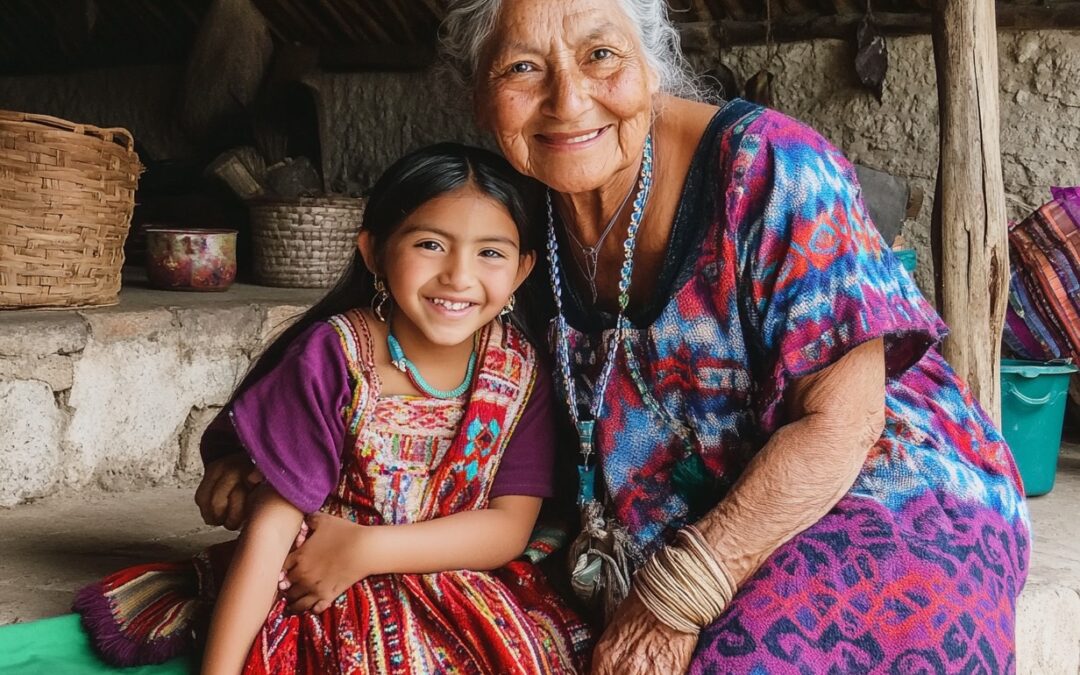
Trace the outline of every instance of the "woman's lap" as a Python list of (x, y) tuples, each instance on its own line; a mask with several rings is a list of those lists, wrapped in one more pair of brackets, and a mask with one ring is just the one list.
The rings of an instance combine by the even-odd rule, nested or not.
[(927, 493), (908, 502), (898, 513), (869, 498), (846, 496), (825, 518), (778, 549), (738, 594), (721, 619), (702, 633), (690, 673), (884, 672), (892, 673), (1010, 672), (1015, 669), (1014, 634), (1015, 601), (1026, 573), (1028, 543), (1023, 525), (1010, 523), (992, 509), (959, 502), (948, 493)]

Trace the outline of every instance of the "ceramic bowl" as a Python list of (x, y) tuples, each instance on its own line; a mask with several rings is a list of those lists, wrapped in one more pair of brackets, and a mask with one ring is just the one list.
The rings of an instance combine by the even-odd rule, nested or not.
[(149, 280), (152, 287), (169, 290), (198, 291), (225, 291), (236, 278), (236, 240), (237, 234), (236, 230), (151, 227), (146, 229), (146, 267)]

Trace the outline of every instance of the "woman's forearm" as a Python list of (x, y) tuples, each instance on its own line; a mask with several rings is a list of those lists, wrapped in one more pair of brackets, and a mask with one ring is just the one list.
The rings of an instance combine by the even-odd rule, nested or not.
[(777, 548), (822, 518), (849, 491), (864, 463), (869, 449), (879, 439), (884, 421), (884, 356), (880, 339), (857, 348), (828, 369), (796, 385), (790, 407), (794, 421), (779, 429), (751, 462), (727, 497), (697, 525), (720, 562), (724, 563), (738, 585), (750, 576)]
[(215, 605), (202, 670), (204, 674), (223, 674), (234, 675), (240, 672), (246, 657), (273, 604), (282, 563), (287, 555), (299, 529), (302, 513), (269, 488), (265, 488), (263, 493), (257, 496), (251, 517), (244, 529)]

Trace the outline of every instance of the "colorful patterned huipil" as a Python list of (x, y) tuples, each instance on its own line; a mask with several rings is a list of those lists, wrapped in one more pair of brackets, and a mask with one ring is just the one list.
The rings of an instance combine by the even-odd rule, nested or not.
[[(696, 520), (720, 501), (773, 432), (786, 423), (782, 398), (792, 381), (826, 367), (863, 342), (883, 337), (887, 363), (886, 426), (852, 488), (824, 518), (777, 549), (740, 589), (721, 619), (701, 633), (690, 673), (899, 673), (1006, 672), (1014, 670), (1015, 603), (1026, 576), (1030, 529), (1017, 471), (1002, 437), (934, 347), (947, 330), (872, 227), (850, 164), (818, 134), (783, 115), (737, 100), (717, 114), (697, 149), (679, 206), (664, 267), (655, 285), (630, 293), (654, 294), (631, 319), (634, 325), (621, 348), (596, 430), (602, 474), (611, 510), (631, 532), (639, 563), (685, 524)], [(567, 294), (574, 370), (580, 391), (587, 391), (602, 362), (611, 319), (587, 308), (572, 288)]]
[[(249, 654), (244, 673), (350, 673), (407, 674), (446, 673), (571, 673), (583, 664), (581, 651), (587, 642), (588, 630), (568, 611), (529, 562), (517, 561), (496, 572), (450, 571), (432, 574), (375, 575), (356, 584), (321, 614), (289, 614), (279, 599)], [(322, 511), (367, 525), (411, 523), (485, 507), (502, 450), (528, 398), (536, 372), (534, 349), (516, 332), (491, 324), (481, 341), (478, 375), (467, 399), (437, 399), (412, 396), (382, 397), (366, 324), (358, 312), (331, 319), (340, 334), (355, 384), (353, 401), (347, 414), (349, 440), (340, 483)]]

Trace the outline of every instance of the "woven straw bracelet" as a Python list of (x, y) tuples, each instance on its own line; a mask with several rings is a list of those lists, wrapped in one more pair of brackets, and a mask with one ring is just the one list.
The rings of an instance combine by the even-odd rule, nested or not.
[(709, 551), (702, 534), (691, 526), (680, 531), (677, 539), (680, 545), (663, 547), (635, 575), (635, 590), (642, 602), (662, 623), (679, 632), (695, 634), (716, 620), (722, 613), (733, 596), (735, 585), (728, 571)]

